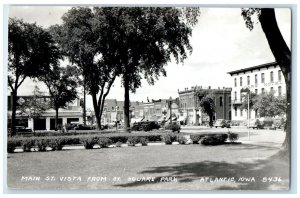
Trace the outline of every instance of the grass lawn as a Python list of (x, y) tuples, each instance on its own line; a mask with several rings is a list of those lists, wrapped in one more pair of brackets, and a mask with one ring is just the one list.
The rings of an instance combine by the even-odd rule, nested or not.
[[(105, 189), (138, 190), (219, 190), (223, 189), (232, 190), (238, 189), (253, 190), (269, 190), (273, 189), (278, 190), (288, 189), (289, 182), (288, 177), (288, 172), (289, 166), (286, 161), (279, 158), (270, 157), (279, 151), (280, 143), (271, 143), (249, 144), (245, 143), (243, 144), (213, 146), (191, 145), (172, 145), (114, 148), (86, 150), (71, 150), (48, 152), (16, 153), (8, 155), (7, 181), (9, 188), (16, 189), (80, 189), (101, 190)], [(264, 180), (264, 177), (269, 177), (268, 181)], [(277, 181), (279, 176), (281, 181)], [(39, 179), (39, 181), (33, 181)]]

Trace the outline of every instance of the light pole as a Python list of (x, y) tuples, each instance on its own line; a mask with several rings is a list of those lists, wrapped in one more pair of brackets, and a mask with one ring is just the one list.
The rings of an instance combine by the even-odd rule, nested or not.
[(115, 107), (116, 113), (116, 123), (115, 121), (116, 125), (116, 132), (118, 132), (118, 106)]
[(247, 87), (246, 89), (241, 89), (241, 93), (247, 93), (248, 97), (248, 102), (247, 100), (248, 104), (248, 109), (247, 113), (248, 121), (248, 140), (250, 140), (250, 91)]
[(172, 124), (172, 97), (170, 97), (169, 100), (170, 116), (170, 124)]

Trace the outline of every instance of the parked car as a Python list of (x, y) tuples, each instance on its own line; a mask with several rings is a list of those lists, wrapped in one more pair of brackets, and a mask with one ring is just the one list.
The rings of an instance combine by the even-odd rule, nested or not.
[(226, 127), (227, 127), (226, 121), (223, 119), (220, 119), (216, 120), (216, 121), (214, 125), (216, 128), (219, 127), (223, 128)]
[(232, 125), (230, 120), (226, 120), (225, 123), (226, 121), (226, 128), (231, 128), (231, 124)]
[(16, 132), (32, 132), (32, 129), (31, 128), (27, 128), (24, 126), (16, 126), (15, 129), (16, 127)]
[(77, 125), (72, 129), (79, 130), (92, 130), (95, 128), (92, 126), (81, 124), (79, 124)]
[(264, 127), (264, 123), (262, 122), (258, 119), (254, 120), (250, 120), (250, 123), (249, 128), (258, 129), (263, 129)]

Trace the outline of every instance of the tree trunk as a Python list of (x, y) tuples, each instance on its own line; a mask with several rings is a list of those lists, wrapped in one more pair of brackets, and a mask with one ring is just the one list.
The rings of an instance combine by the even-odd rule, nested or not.
[(124, 92), (125, 90), (124, 97), (124, 116), (125, 132), (130, 132), (130, 114), (129, 110), (130, 106), (129, 91), (129, 79), (127, 78), (129, 78), (125, 73), (123, 77), (124, 79)]
[(286, 155), (290, 155), (290, 148), (291, 126), (291, 98), (290, 94), (291, 72), (291, 53), (282, 36), (277, 24), (275, 13), (274, 9), (266, 8), (261, 9), (261, 14), (259, 18), (261, 25), (269, 44), (271, 50), (277, 62), (281, 69), (285, 79), (286, 87), (287, 107), (286, 116), (287, 120), (286, 125), (286, 136), (283, 145), (283, 149), (286, 153)]
[(93, 104), (96, 120), (97, 126), (96, 124), (97, 130), (101, 130), (101, 120), (99, 108), (97, 101), (97, 94), (95, 93), (90, 94), (92, 95)]
[(56, 107), (55, 110), (56, 111), (55, 118), (55, 131), (59, 130), (58, 129), (58, 109), (60, 108)]
[(209, 114), (209, 126), (212, 127), (213, 125), (213, 114)]
[(16, 114), (17, 98), (17, 91), (12, 91), (11, 94), (11, 101), (12, 109), (11, 124), (11, 136), (17, 135), (16, 134)]

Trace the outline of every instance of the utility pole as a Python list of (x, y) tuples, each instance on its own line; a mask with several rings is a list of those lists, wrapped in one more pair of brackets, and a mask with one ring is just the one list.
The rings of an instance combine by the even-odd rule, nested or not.
[(83, 93), (83, 124), (86, 125), (86, 91), (85, 88), (86, 90), (85, 76), (84, 78)]
[(170, 97), (169, 100), (170, 116), (170, 124), (172, 124), (172, 97)]

